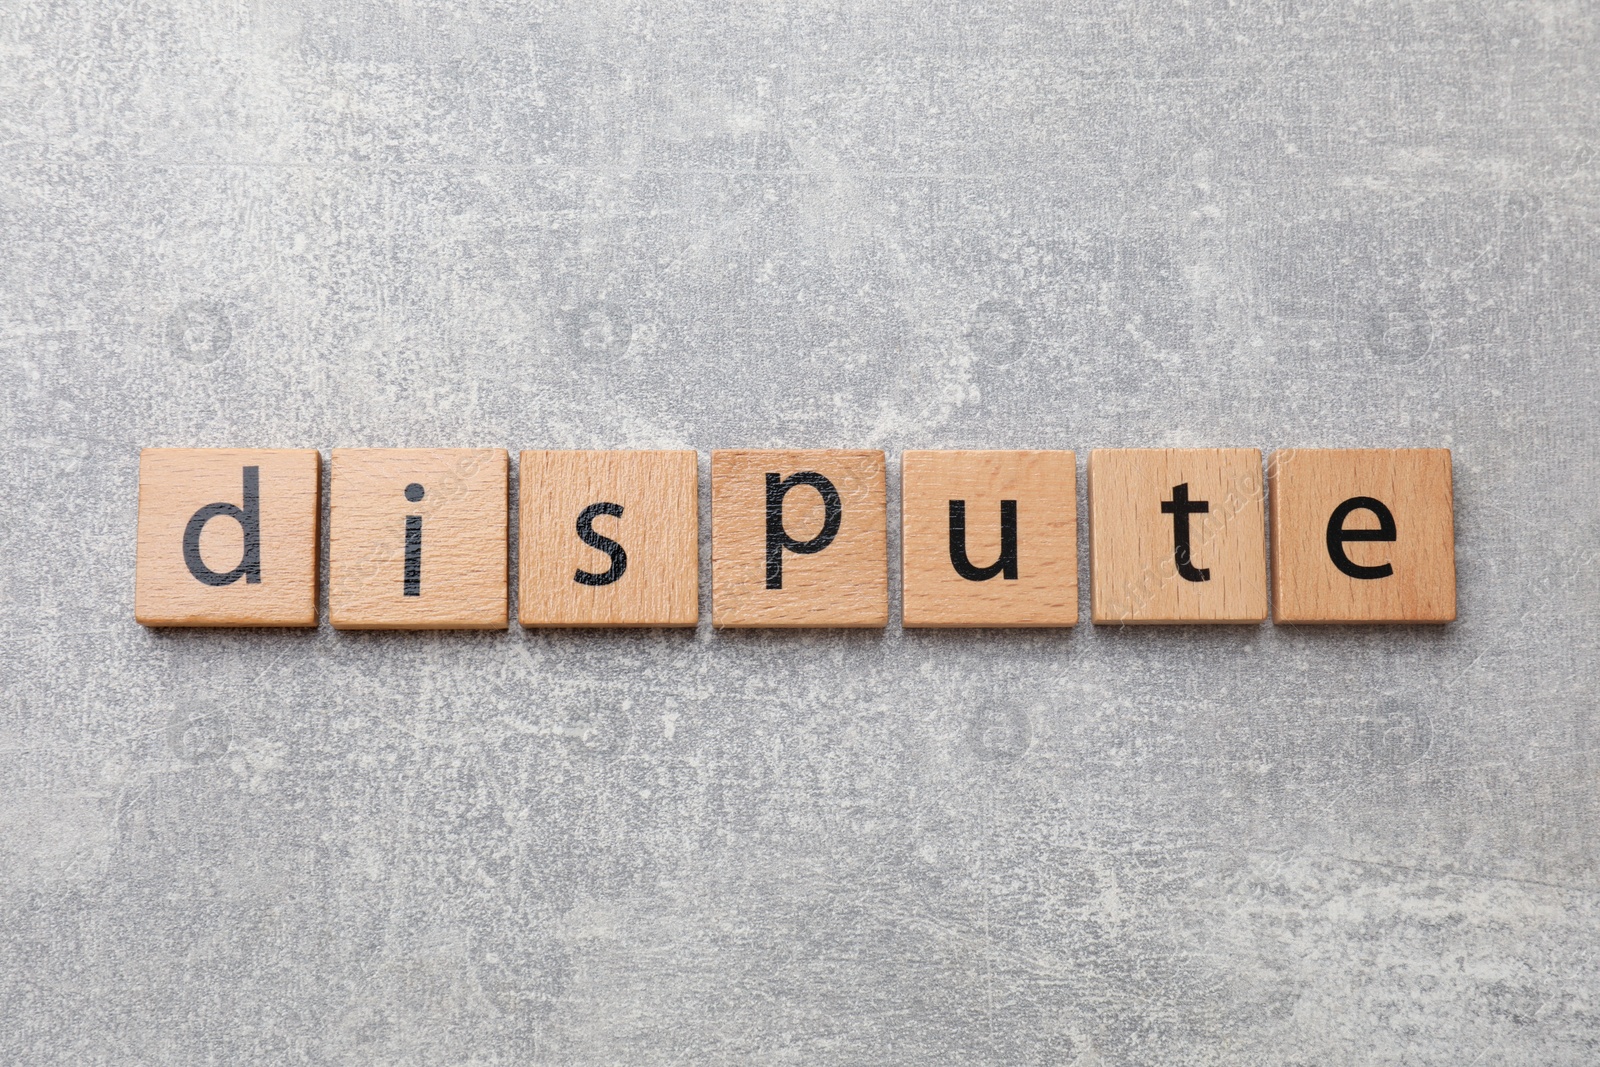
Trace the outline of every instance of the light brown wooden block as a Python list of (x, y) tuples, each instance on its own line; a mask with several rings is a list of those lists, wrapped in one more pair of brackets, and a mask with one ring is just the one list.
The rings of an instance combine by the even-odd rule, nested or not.
[[(884, 627), (888, 616), (887, 578), (885, 456), (881, 451), (804, 450), (788, 451), (721, 450), (712, 452), (713, 622), (717, 627)], [(769, 496), (778, 504), (769, 524)]]
[[(1075, 625), (1078, 613), (1075, 455), (1069, 451), (908, 451), (901, 454), (903, 621), (905, 627), (1050, 627)], [(958, 558), (967, 575), (957, 569)]]
[(520, 454), (519, 619), (523, 626), (694, 626), (698, 620), (698, 459), (694, 451), (525, 451)]
[(329, 621), (339, 629), (489, 629), (507, 626), (508, 455), (501, 449), (334, 449), (331, 456), (329, 594)]
[(316, 450), (146, 449), (141, 452), (135, 579), (135, 618), (146, 626), (244, 627), (249, 626), (315, 626), (320, 455)]
[[(1123, 449), (1092, 451), (1088, 462), (1092, 617), (1095, 624), (1172, 623), (1259, 623), (1267, 614), (1264, 513), (1260, 451), (1253, 449)], [(1187, 541), (1188, 558), (1179, 550), (1182, 539)]]
[(1297, 449), (1274, 452), (1269, 469), (1275, 623), (1417, 622), (1441, 623), (1455, 620), (1456, 606), (1451, 455), (1447, 449), (1347, 450)]

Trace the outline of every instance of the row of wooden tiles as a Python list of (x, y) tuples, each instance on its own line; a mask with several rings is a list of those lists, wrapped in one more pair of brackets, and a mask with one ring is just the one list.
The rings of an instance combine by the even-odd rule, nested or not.
[[(1448, 449), (1281, 450), (1265, 466), (1256, 449), (1094, 449), (1087, 464), (1092, 619), (1097, 623), (1259, 623), (1268, 613), (1267, 521), (1270, 500), (1273, 619), (1279, 622), (1449, 622), (1455, 617), (1452, 479)], [(340, 629), (504, 628), (508, 623), (508, 453), (499, 449), (336, 449), (331, 452), (328, 612)], [(315, 450), (145, 449), (140, 464), (135, 614), (149, 626), (315, 626), (322, 455)], [(528, 627), (694, 626), (698, 620), (698, 456), (693, 451), (524, 451), (520, 455), (519, 620)], [(884, 627), (888, 622), (886, 457), (880, 450), (726, 450), (711, 453), (713, 624), (719, 627)], [(1060, 627), (1078, 622), (1077, 460), (1071, 451), (907, 451), (901, 457), (902, 624), (907, 627)]]

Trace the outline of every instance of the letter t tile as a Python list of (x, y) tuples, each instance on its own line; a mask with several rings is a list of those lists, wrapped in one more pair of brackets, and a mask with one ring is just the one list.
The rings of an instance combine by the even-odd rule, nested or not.
[(1095, 624), (1174, 623), (1260, 623), (1267, 615), (1266, 543), (1261, 454), (1257, 449), (1093, 449), (1088, 462), (1092, 617)]

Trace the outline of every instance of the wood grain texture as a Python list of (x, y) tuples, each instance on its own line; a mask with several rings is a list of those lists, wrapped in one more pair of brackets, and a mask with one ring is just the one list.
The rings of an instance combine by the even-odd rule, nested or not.
[[(1092, 620), (1097, 624), (1187, 623), (1258, 623), (1266, 619), (1268, 603), (1261, 453), (1255, 449), (1122, 449), (1092, 451), (1088, 462)], [(1191, 509), (1205, 502), (1207, 511), (1188, 511), (1190, 567), (1208, 579), (1194, 582), (1185, 577), (1176, 550), (1177, 513), (1184, 510), (1177, 486), (1186, 486)]]
[[(1274, 621), (1285, 623), (1446, 623), (1456, 618), (1456, 590), (1451, 453), (1446, 449), (1293, 449), (1274, 452), (1269, 465)], [(1344, 501), (1374, 500), (1388, 510), (1393, 540), (1339, 540), (1339, 550), (1355, 571), (1391, 570), (1387, 576), (1357, 577), (1345, 572), (1335, 561), (1329, 541), (1329, 522)], [(1354, 506), (1337, 523), (1338, 530), (1383, 532), (1382, 518), (1367, 506)]]
[[(519, 619), (523, 626), (695, 626), (698, 620), (698, 460), (694, 451), (525, 451), (520, 454)], [(585, 521), (592, 532), (617, 543), (617, 549), (585, 543), (579, 532), (579, 518), (596, 504), (616, 504), (622, 514), (594, 513)]]
[[(884, 627), (888, 619), (885, 455), (880, 451), (812, 450), (720, 450), (712, 452), (713, 622), (716, 627)], [(781, 551), (781, 588), (768, 588), (767, 474), (786, 479), (806, 471), (824, 476), (838, 495), (840, 522), (831, 543), (813, 554)], [(827, 516), (822, 492), (802, 483), (782, 495), (782, 525), (792, 539), (804, 543), (823, 535)]]
[[(316, 625), (317, 548), (320, 489), (320, 455), (316, 450), (180, 449), (151, 448), (141, 451), (135, 572), (135, 618), (146, 626), (244, 627), (307, 627)], [(241, 514), (217, 514), (196, 520), (198, 564), (226, 584), (209, 584), (193, 572), (185, 558), (185, 537), (198, 511), (216, 503), (237, 508)], [(259, 527), (259, 562), (245, 574), (247, 524)], [(246, 468), (255, 469), (255, 505), (247, 515)]]
[[(501, 449), (334, 449), (331, 456), (329, 572), (329, 618), (340, 629), (499, 629), (508, 625), (508, 455)], [(421, 517), (417, 595), (406, 595), (407, 519)], [(424, 490), (419, 500), (408, 499), (408, 487), (415, 484)]]
[[(1078, 574), (1075, 457), (1071, 451), (908, 451), (901, 454), (903, 621), (905, 627), (1046, 627), (1075, 625), (1078, 618)], [(963, 561), (980, 570), (1002, 564), (1002, 500), (1015, 502), (1015, 578), (1006, 577), (1005, 569), (981, 580), (964, 577), (952, 562), (951, 507), (952, 500), (964, 501)]]

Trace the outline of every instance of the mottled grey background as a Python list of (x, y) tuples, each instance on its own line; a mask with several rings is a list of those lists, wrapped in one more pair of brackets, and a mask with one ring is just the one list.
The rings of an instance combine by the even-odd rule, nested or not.
[[(1600, 638), (1600, 381), (1600, 26), (1591, 3), (1339, 3), (697, 4), (139, 0), (0, 0), (0, 1064), (1592, 1064), (1600, 1059)], [(1456, 458), (1461, 622), (1443, 629), (1078, 629), (1068, 632), (336, 634), (142, 631), (131, 614), (137, 449), (150, 446), (1069, 446), (1451, 446)]]

